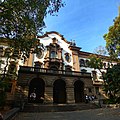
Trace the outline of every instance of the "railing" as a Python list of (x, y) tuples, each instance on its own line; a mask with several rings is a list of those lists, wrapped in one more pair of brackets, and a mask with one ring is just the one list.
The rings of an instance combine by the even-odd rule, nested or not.
[(100, 80), (96, 81), (93, 81), (93, 84), (96, 85), (102, 85), (103, 83), (103, 81), (98, 81)]
[(43, 68), (32, 67), (22, 66), (21, 66), (19, 72), (23, 71), (28, 72), (33, 72), (44, 73), (48, 74), (46, 73), (55, 74), (66, 75), (79, 76), (83, 76), (81, 75), (87, 76), (91, 76), (91, 73), (80, 72), (76, 71), (72, 71), (58, 70), (57, 71), (55, 70)]

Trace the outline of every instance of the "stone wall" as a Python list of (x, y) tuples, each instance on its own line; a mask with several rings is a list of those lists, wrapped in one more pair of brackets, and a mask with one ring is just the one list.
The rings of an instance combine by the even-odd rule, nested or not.
[[(50, 74), (46, 74), (30, 73), (19, 73), (18, 84), (18, 86), (21, 86), (24, 92), (24, 89), (28, 95), (29, 87), (29, 85), (32, 79), (33, 80), (35, 78), (39, 78), (43, 80), (45, 83), (45, 89), (44, 98), (44, 102), (49, 103), (53, 103), (53, 85), (55, 81), (60, 79), (61, 80), (65, 81), (66, 85), (66, 95), (67, 103), (74, 103), (75, 101), (74, 89), (74, 85), (75, 81), (79, 80), (83, 82), (84, 84), (84, 89), (87, 88), (85, 89), (91, 88), (93, 87), (91, 78), (90, 76), (88, 77), (84, 76), (86, 75), (80, 76), (68, 76), (70, 75), (65, 76), (57, 75)], [(88, 95), (88, 92), (87, 93)]]

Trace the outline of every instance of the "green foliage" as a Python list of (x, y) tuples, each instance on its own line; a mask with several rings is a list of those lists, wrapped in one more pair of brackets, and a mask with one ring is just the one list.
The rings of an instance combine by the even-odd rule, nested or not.
[(23, 54), (29, 55), (31, 48), (34, 48), (36, 45), (36, 36), (38, 32), (40, 33), (42, 29), (45, 25), (44, 20), (44, 18), (47, 14), (48, 13), (53, 15), (54, 13), (58, 12), (60, 8), (64, 6), (64, 5), (62, 2), (62, 0), (4, 0), (0, 5), (0, 17), (1, 15), (0, 22), (1, 25), (0, 34), (1, 32), (0, 37), (2, 38), (6, 38), (8, 42), (9, 46), (13, 48), (13, 52), (19, 51), (21, 53), (25, 53)]
[(105, 85), (104, 83), (104, 89), (106, 92), (106, 94), (107, 92), (110, 98), (110, 99), (114, 99), (112, 98), (116, 99), (118, 94), (120, 91), (120, 65), (119, 64), (112, 67), (113, 68), (108, 68), (107, 72), (105, 76), (105, 82), (104, 80)]
[(45, 25), (44, 20), (44, 18), (47, 14), (48, 13), (52, 15), (57, 12), (58, 12), (60, 8), (64, 6), (64, 3), (61, 1), (63, 0), (4, 0), (0, 2), (0, 23), (1, 27), (0, 32), (0, 42), (5, 43), (3, 42), (7, 42), (8, 48), (5, 52), (5, 56), (7, 59), (7, 65), (5, 65), (4, 72), (5, 70), (4, 75), (8, 66), (9, 59), (14, 59), (14, 61), (16, 61), (22, 57), (27, 58), (28, 58), (30, 53), (33, 52), (35, 52), (37, 48), (39, 45), (38, 39), (36, 39), (37, 34), (38, 32), (40, 33), (42, 29)]
[(89, 56), (89, 62), (88, 63), (89, 67), (100, 70), (101, 68), (102, 70), (103, 64), (102, 58), (101, 58), (96, 55), (93, 55), (93, 54)]
[[(10, 59), (17, 61), (23, 54), (23, 57), (29, 57), (29, 54), (36, 51), (39, 44), (38, 40), (36, 38), (38, 32), (40, 33), (45, 25), (44, 20), (44, 18), (47, 14), (48, 13), (51, 15), (53, 15), (58, 12), (60, 8), (64, 6), (64, 3), (61, 1), (63, 0), (2, 0), (4, 1), (0, 1), (0, 26), (1, 24), (0, 31), (0, 42), (5, 43), (7, 42), (8, 48), (5, 52), (6, 62), (5, 66), (3, 70), (3, 74), (4, 75), (0, 76), (0, 89), (3, 91), (0, 96), (4, 96), (2, 98), (0, 98), (0, 102), (4, 101), (4, 97), (5, 90), (9, 84), (10, 80), (16, 77), (16, 66), (12, 64), (12, 66), (9, 66)], [(0, 61), (0, 65), (1, 63), (3, 61)], [(7, 68), (8, 66), (8, 70), (7, 72)]]
[(120, 55), (120, 14), (119, 16), (115, 18), (114, 23), (114, 25), (109, 27), (109, 32), (108, 33), (104, 35), (104, 38), (106, 42), (106, 47), (109, 53), (109, 54), (112, 58), (113, 59), (118, 58)]

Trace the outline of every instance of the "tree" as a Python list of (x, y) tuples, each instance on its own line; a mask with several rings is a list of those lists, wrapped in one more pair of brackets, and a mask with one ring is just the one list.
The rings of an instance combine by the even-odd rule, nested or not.
[(100, 45), (101, 46), (99, 46), (94, 49), (94, 53), (100, 55), (106, 55), (107, 53), (107, 52), (106, 48)]
[(97, 69), (102, 73), (101, 69), (103, 68), (103, 63), (102, 59), (99, 55), (91, 54), (89, 57), (89, 62), (88, 63), (89, 67), (96, 69)]
[[(89, 64), (90, 67), (96, 69), (94, 70), (98, 69), (101, 73), (104, 83), (103, 85), (103, 89), (107, 94), (110, 99), (110, 102), (112, 99), (112, 102), (116, 102), (118, 97), (118, 93), (120, 93), (120, 64), (114, 65), (112, 68), (108, 67), (106, 71), (106, 73), (101, 70), (103, 68), (103, 64), (104, 62), (101, 56), (99, 55), (90, 55), (88, 64)], [(93, 74), (93, 78), (95, 81), (96, 77), (95, 75), (97, 74)]]
[[(59, 9), (64, 6), (64, 2), (63, 4), (62, 0), (1, 0), (0, 3), (0, 42), (4, 43), (6, 42), (8, 46), (7, 51), (4, 52), (8, 55), (6, 55), (6, 64), (3, 70), (3, 74), (4, 75), (0, 76), (0, 89), (4, 90), (1, 92), (4, 93), (5, 93), (6, 83), (9, 83), (8, 80), (11, 80), (14, 75), (16, 76), (15, 73), (15, 64), (14, 66), (12, 62), (12, 69), (10, 65), (11, 65), (11, 61), (15, 63), (16, 62), (23, 57), (25, 58), (25, 59), (29, 57), (29, 54), (34, 52), (38, 52), (38, 46), (40, 46), (39, 40), (36, 37), (38, 32), (39, 33), (40, 33), (45, 25), (44, 20), (44, 18), (48, 15), (46, 14), (55, 15), (58, 11), (59, 13)], [(7, 69), (8, 67), (8, 71)]]
[(44, 18), (47, 14), (48, 13), (53, 14), (59, 11), (59, 8), (63, 6), (64, 5), (61, 0), (3, 0), (0, 5), (0, 14), (1, 18), (0, 23), (1, 24), (0, 35), (1, 38), (6, 38), (8, 41), (8, 43), (13, 49), (14, 47), (13, 52), (16, 50), (28, 55), (32, 47), (36, 47), (35, 46), (37, 42), (34, 41), (37, 39), (35, 39), (38, 32), (41, 32), (42, 28), (45, 26), (44, 19)]
[(110, 99), (114, 99), (112, 100), (116, 101), (116, 98), (119, 96), (117, 96), (120, 91), (120, 64), (116, 65), (115, 64), (112, 68), (108, 68), (107, 73), (106, 71), (105, 79), (104, 84), (105, 82), (104, 87), (104, 89), (110, 98)]
[(109, 53), (109, 54), (113, 60), (114, 59), (120, 57), (120, 13), (119, 16), (115, 18), (114, 23), (114, 25), (109, 27), (109, 32), (104, 35), (104, 38), (106, 42), (106, 47)]
[[(0, 1), (0, 26), (0, 41), (5, 42), (3, 41), (7, 42), (11, 53), (8, 59), (13, 59), (16, 61), (22, 57), (27, 58), (31, 52), (36, 52), (40, 44), (36, 37), (38, 32), (40, 33), (45, 25), (44, 20), (44, 18), (47, 14), (48, 13), (51, 15), (53, 15), (58, 12), (60, 8), (64, 6), (64, 3), (61, 1), (63, 0), (4, 0)], [(16, 54), (17, 52), (17, 56)]]

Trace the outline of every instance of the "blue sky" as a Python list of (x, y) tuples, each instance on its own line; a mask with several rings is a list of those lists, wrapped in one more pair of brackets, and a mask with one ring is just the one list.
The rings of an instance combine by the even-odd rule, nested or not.
[(93, 52), (96, 47), (101, 46), (99, 45), (105, 46), (105, 40), (103, 39), (103, 35), (108, 32), (108, 28), (112, 25), (113, 25), (113, 20), (117, 15), (118, 17), (118, 8), (120, 4), (120, 0), (64, 0), (66, 4), (67, 5), (63, 8), (61, 8), (58, 14), (58, 16), (49, 16), (49, 15), (45, 18), (46, 28), (43, 29), (44, 32), (54, 31), (58, 32), (63, 35), (64, 35), (65, 39), (69, 41), (74, 40), (75, 40), (77, 46), (81, 47), (83, 52), (84, 51), (89, 52)]

